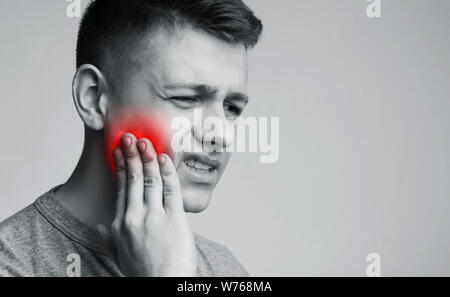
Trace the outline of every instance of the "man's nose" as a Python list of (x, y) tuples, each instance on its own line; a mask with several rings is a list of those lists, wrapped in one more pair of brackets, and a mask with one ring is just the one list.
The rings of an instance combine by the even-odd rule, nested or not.
[(222, 105), (220, 108), (216, 107), (202, 110), (202, 120), (200, 125), (194, 125), (193, 130), (194, 137), (197, 141), (202, 143), (204, 147), (206, 146), (210, 147), (212, 151), (222, 151), (228, 147), (232, 145), (233, 133), (232, 125), (226, 117)]

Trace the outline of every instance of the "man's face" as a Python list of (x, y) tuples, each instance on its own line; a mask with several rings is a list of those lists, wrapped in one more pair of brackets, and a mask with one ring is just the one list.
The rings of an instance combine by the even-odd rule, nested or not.
[[(171, 156), (176, 166), (182, 189), (185, 210), (189, 212), (200, 212), (208, 206), (212, 191), (221, 177), (230, 157), (230, 153), (222, 152), (214, 152), (172, 151), (169, 143), (175, 132), (169, 128), (174, 118), (183, 117), (189, 119), (193, 126), (190, 132), (196, 146), (201, 145), (206, 131), (203, 126), (194, 124), (194, 110), (202, 110), (203, 121), (208, 117), (217, 117), (229, 122), (239, 115), (246, 105), (247, 66), (247, 53), (244, 45), (228, 43), (204, 32), (185, 29), (174, 32), (162, 30), (152, 35), (145, 50), (139, 58), (141, 67), (131, 73), (120, 73), (122, 80), (119, 88), (113, 88), (113, 99), (108, 111), (108, 118), (106, 129), (118, 118), (113, 115), (128, 113), (133, 117), (137, 114), (136, 118), (144, 116), (148, 119), (148, 123), (155, 123), (161, 126), (164, 135), (158, 137), (157, 142), (165, 142), (157, 145), (167, 148), (165, 152)], [(228, 145), (230, 140), (221, 131), (216, 131), (214, 135), (215, 144)]]

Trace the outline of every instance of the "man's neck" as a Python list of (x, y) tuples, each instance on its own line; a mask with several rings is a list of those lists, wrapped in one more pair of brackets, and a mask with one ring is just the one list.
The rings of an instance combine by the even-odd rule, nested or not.
[(82, 155), (75, 170), (67, 182), (59, 188), (55, 195), (62, 205), (75, 215), (79, 219), (90, 226), (94, 226), (98, 224), (110, 225), (114, 218), (116, 201), (116, 187), (113, 176), (105, 160), (103, 145), (103, 138), (100, 132), (89, 131), (85, 130), (85, 142)]

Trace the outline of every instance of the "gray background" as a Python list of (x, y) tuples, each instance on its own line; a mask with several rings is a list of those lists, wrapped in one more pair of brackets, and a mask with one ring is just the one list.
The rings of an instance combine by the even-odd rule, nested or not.
[[(271, 1), (253, 0), (247, 2), (264, 21), (265, 31), (262, 41), (251, 55), (249, 89), (252, 101), (246, 115), (279, 116), (281, 125), (280, 160), (277, 164), (260, 164), (258, 154), (236, 154), (216, 192), (212, 204), (205, 213), (189, 217), (196, 231), (228, 246), (254, 275), (267, 276), (365, 275), (367, 254), (375, 252), (381, 255), (382, 275), (450, 275), (449, 235), (450, 147), (450, 1), (382, 0), (381, 19), (369, 19), (366, 14), (367, 1), (361, 0), (293, 0)], [(0, 82), (1, 98), (0, 121), (1, 130), (0, 163), (0, 221), (29, 204), (39, 195), (66, 180), (76, 164), (82, 148), (83, 129), (71, 100), (71, 81), (74, 71), (74, 49), (78, 20), (66, 17), (66, 0), (0, 0)]]

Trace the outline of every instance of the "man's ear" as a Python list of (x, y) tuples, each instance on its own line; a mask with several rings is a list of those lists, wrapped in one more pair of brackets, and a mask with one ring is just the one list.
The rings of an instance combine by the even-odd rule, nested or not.
[(105, 123), (108, 100), (109, 89), (105, 78), (98, 68), (89, 64), (85, 64), (78, 68), (73, 80), (72, 89), (74, 103), (79, 114), (86, 126), (94, 130), (99, 130), (103, 129)]

